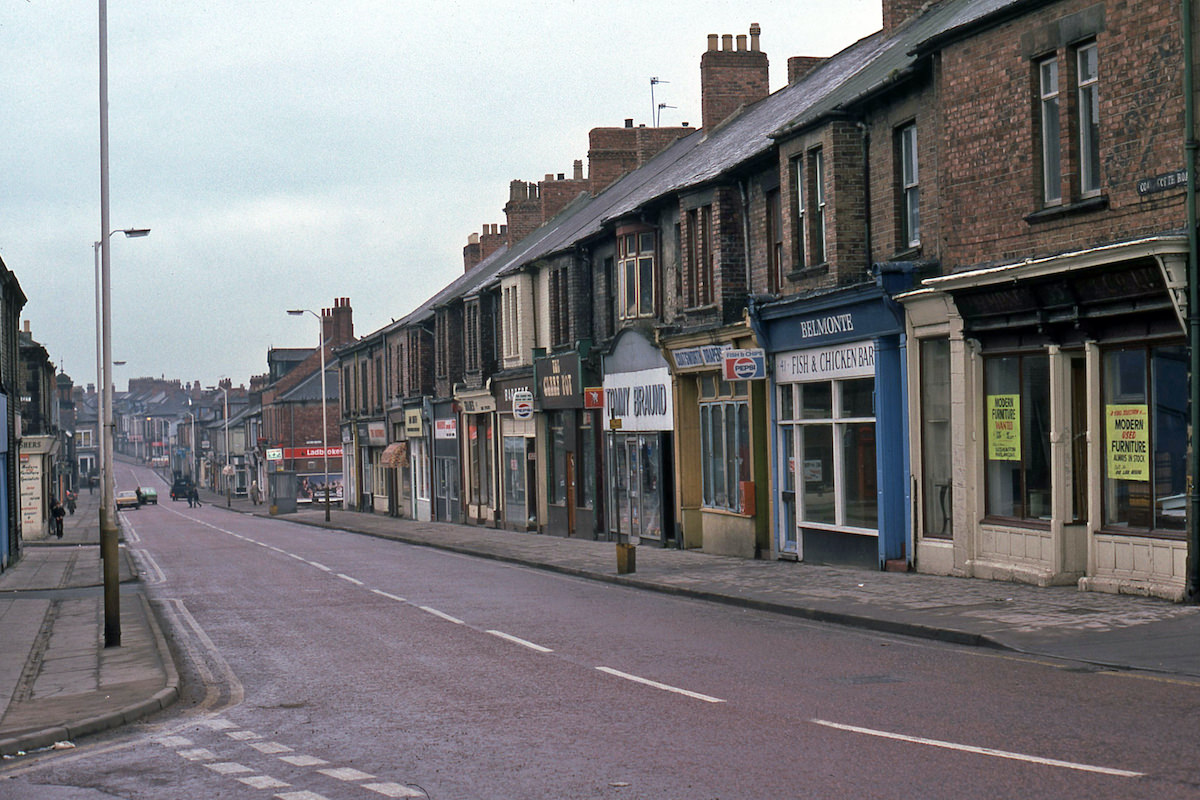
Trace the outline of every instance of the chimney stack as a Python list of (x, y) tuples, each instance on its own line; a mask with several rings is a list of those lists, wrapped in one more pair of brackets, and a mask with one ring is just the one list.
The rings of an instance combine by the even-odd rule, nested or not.
[(463, 248), (464, 272), (468, 272), (482, 261), (480, 239), (479, 234), (475, 233), (471, 233), (468, 238), (468, 244)]
[(788, 59), (788, 85), (791, 86), (797, 83), (805, 77), (826, 59), (822, 57), (795, 56)]
[(718, 35), (708, 34), (708, 49), (701, 57), (702, 127), (709, 132), (741, 107), (765, 98), (769, 93), (769, 66), (766, 54), (759, 49), (761, 29), (756, 22), (749, 28), (749, 50), (745, 34), (737, 36), (737, 50), (734, 50), (734, 35), (726, 34), (721, 37), (723, 49), (717, 50)]
[(882, 16), (883, 20), (883, 32), (889, 35), (906, 22), (920, 13), (927, 6), (932, 5), (938, 0), (883, 0)]

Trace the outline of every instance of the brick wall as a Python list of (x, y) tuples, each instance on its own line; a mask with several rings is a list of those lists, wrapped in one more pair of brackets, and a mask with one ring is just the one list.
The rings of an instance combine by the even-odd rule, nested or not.
[[(1181, 189), (1139, 197), (1136, 181), (1183, 167), (1182, 55), (1176, 3), (1154, 0), (1137, 4), (1111, 3), (1098, 7), (1083, 1), (1055, 3), (944, 50), (938, 88), (944, 103), (945, 134), (940, 143), (942, 201), (954, 213), (954, 224), (945, 225), (945, 262), (951, 268), (1006, 261), (1136, 237), (1184, 226), (1184, 195)], [(1108, 207), (1078, 209), (1078, 160), (1073, 77), (1074, 44), (1092, 28), (1099, 55), (1101, 190)], [(1039, 131), (1036, 121), (1036, 60), (1052, 53), (1059, 55), (1064, 204), (1068, 213), (1029, 218), (1046, 207), (1040, 194)]]

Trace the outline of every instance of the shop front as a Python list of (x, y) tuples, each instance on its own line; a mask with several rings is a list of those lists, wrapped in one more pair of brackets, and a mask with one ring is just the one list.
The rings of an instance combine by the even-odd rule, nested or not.
[(535, 382), (531, 373), (523, 376), (493, 381), (493, 394), (496, 402), (500, 441), (500, 466), (503, 527), (512, 530), (537, 530), (538, 494), (536, 436), (533, 387)]
[(764, 305), (756, 310), (772, 364), (775, 523), (777, 555), (815, 563), (841, 564), (873, 568), (905, 568), (911, 557), (908, 505), (909, 488), (903, 350), (903, 313), (880, 286), (869, 284), (840, 291), (815, 299), (795, 298)]
[(387, 412), (387, 427), (390, 432), (390, 440), (380, 457), (380, 465), (383, 471), (384, 489), (387, 500), (387, 512), (389, 516), (408, 518), (412, 517), (411, 494), (411, 471), (407, 437), (405, 429), (403, 408)]
[[(942, 467), (954, 511), (948, 523), (923, 524), (921, 552), (929, 555), (928, 571), (1021, 581), (1041, 585), (1078, 583), (1080, 588), (1181, 599), (1186, 584), (1186, 532), (1188, 373), (1184, 301), (1186, 242), (1182, 237), (1155, 237), (1083, 251), (930, 279), (906, 301), (920, 345), (916, 389), (938, 391), (938, 380), (925, 381), (925, 373), (948, 375), (950, 450), (964, 452), (962, 463)], [(941, 303), (950, 321), (940, 337), (937, 316), (925, 312)], [(931, 407), (929, 420), (917, 418), (922, 431), (944, 415)], [(926, 445), (921, 462), (937, 462), (936, 451)], [(948, 530), (940, 540), (929, 532), (944, 525)]]
[(496, 441), (494, 420), (497, 406), (494, 396), (487, 390), (457, 393), (455, 398), (461, 410), (463, 424), (461, 448), (464, 479), (462, 489), (465, 512), (465, 523), (476, 525), (495, 525), (498, 517), (498, 502), (496, 496)]
[(434, 518), (440, 521), (458, 523), (462, 521), (461, 484), (459, 465), (459, 416), (454, 402), (449, 400), (432, 403), (434, 432), (433, 442)]
[(382, 419), (357, 422), (357, 431), (360, 456), (358, 482), (359, 488), (357, 507), (359, 511), (387, 513), (386, 481), (380, 460), (387, 443), (386, 422)]
[[(741, 324), (717, 331), (674, 337), (663, 341), (673, 363), (677, 462), (680, 466), (677, 479), (683, 545), (710, 553), (751, 558), (760, 557), (771, 550), (768, 514), (769, 490), (766, 433), (767, 401), (765, 361), (761, 351), (746, 363), (756, 368), (741, 376), (725, 373), (727, 354), (742, 354), (756, 345), (747, 326)], [(698, 465), (700, 469), (685, 469), (682, 465)]]
[(606, 492), (605, 522), (609, 538), (615, 541), (635, 543), (646, 541), (664, 544), (675, 536), (674, 455), (673, 444), (674, 418), (673, 386), (669, 367), (660, 350), (637, 330), (627, 329), (618, 336), (612, 351), (604, 357), (602, 385), (604, 397)]
[(541, 409), (541, 430), (544, 473), (541, 477), (545, 485), (546, 513), (541, 526), (543, 532), (557, 535), (596, 538), (597, 461), (599, 420), (599, 410), (584, 408), (584, 376), (579, 352), (572, 352), (537, 359), (534, 364), (536, 399)]
[(411, 504), (413, 511), (413, 518), (420, 521), (432, 521), (431, 458), (429, 439), (429, 426), (422, 399), (404, 404), (404, 422), (410, 467), (411, 483)]

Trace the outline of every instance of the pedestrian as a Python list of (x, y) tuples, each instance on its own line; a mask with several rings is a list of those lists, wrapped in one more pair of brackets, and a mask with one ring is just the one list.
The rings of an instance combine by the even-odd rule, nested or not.
[(186, 493), (185, 493), (189, 508), (194, 507), (193, 494), (196, 488), (192, 487), (187, 489)]
[(194, 507), (198, 508), (201, 507), (201, 504), (198, 492), (198, 490), (193, 486), (190, 493), (189, 499), (191, 503), (194, 503)]
[(64, 507), (56, 498), (51, 497), (51, 512), (54, 523), (54, 530), (57, 538), (60, 539), (63, 537), (63, 530), (64, 518), (66, 513)]
[(251, 485), (251, 497), (253, 506), (261, 503), (261, 494), (257, 482), (253, 481)]

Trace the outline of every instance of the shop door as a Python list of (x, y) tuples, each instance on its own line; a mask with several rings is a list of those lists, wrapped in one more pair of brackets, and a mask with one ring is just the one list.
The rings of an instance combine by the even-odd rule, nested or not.
[(643, 435), (615, 435), (612, 440), (612, 473), (610, 502), (613, 512), (611, 516), (615, 533), (661, 541), (663, 535), (662, 450), (658, 434)]
[(567, 451), (565, 461), (567, 518), (568, 535), (574, 535), (576, 528), (576, 483), (575, 454)]
[(445, 457), (435, 457), (434, 461), (435, 477), (435, 509), (436, 519), (444, 521), (455, 522), (460, 522), (459, 505), (459, 478), (457, 466), (457, 459)]
[(504, 436), (503, 441), (503, 460), (505, 515), (505, 520), (509, 527), (523, 530), (527, 528), (529, 521), (527, 494), (527, 449), (526, 438), (521, 436)]

